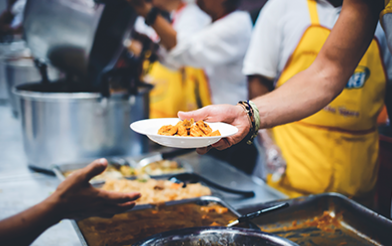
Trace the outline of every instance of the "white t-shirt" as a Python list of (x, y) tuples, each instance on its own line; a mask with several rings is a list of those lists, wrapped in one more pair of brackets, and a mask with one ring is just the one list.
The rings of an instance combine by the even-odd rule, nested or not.
[(27, 0), (17, 0), (13, 5), (11, 11), (14, 16), (13, 20), (11, 24), (11, 27), (16, 27), (23, 23), (23, 16), (26, 3)]
[(164, 55), (163, 63), (167, 66), (177, 68), (183, 66), (190, 66), (204, 69), (209, 80), (213, 104), (235, 104), (239, 101), (247, 98), (247, 88), (246, 77), (242, 72), (243, 60), (250, 40), (252, 28), (252, 23), (249, 13), (242, 11), (234, 11), (228, 15), (212, 23), (200, 31), (188, 36), (178, 36), (176, 46)]
[[(244, 62), (244, 66), (243, 73), (247, 75), (261, 75), (271, 79), (277, 79), (282, 71), (290, 56), (297, 46), (304, 32), (311, 24), (307, 0), (269, 0), (261, 11), (258, 19), (255, 25), (250, 44)], [(325, 0), (317, 0), (317, 7), (320, 25), (332, 29), (341, 11), (341, 7), (335, 7)], [(384, 62), (386, 66), (388, 77), (392, 78), (391, 54), (388, 49), (384, 33), (380, 25), (378, 25), (375, 35), (379, 42), (382, 50)]]
[[(173, 29), (177, 32), (177, 40), (187, 36), (199, 31), (209, 24), (211, 23), (211, 18), (196, 5), (194, 4), (187, 4), (179, 10), (171, 12), (172, 25)], [(149, 38), (155, 42), (159, 42), (160, 39), (153, 28), (145, 24), (145, 20), (143, 17), (139, 16), (136, 20), (134, 27), (137, 32), (147, 35)]]

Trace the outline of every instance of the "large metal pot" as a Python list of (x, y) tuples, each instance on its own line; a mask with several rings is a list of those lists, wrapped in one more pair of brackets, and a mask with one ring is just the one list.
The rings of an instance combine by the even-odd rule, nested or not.
[(155, 235), (133, 245), (144, 246), (181, 246), (185, 245), (190, 246), (205, 246), (209, 245), (224, 246), (230, 245), (231, 246), (286, 246), (298, 246), (297, 244), (281, 237), (263, 232), (259, 230), (239, 228), (215, 227), (197, 227), (193, 228), (189, 228), (170, 231)]
[(131, 131), (129, 127), (132, 122), (147, 118), (149, 110), (148, 93), (151, 88), (148, 84), (139, 85), (137, 94), (129, 97), (123, 94), (112, 95), (108, 98), (102, 98), (101, 94), (92, 90), (83, 83), (56, 82), (48, 84), (25, 84), (16, 87), (14, 91), (19, 100), (25, 151), (30, 166), (47, 169), (56, 163), (65, 163), (88, 158), (97, 158), (105, 156), (132, 156), (147, 152), (148, 143), (146, 138)]
[[(11, 108), (14, 116), (17, 117), (19, 108), (17, 100), (12, 92), (12, 88), (18, 85), (29, 83), (33, 83), (41, 80), (42, 78), (32, 58), (28, 56), (17, 53), (19, 54), (14, 54), (7, 57), (2, 61), (4, 65), (5, 74), (5, 78), (7, 83), (7, 87)], [(52, 67), (49, 67), (48, 72), (48, 76), (50, 80), (57, 80), (60, 76), (60, 72), (56, 69)]]
[(24, 46), (24, 41), (17, 40), (19, 41), (11, 42), (1, 42), (0, 45), (0, 100), (3, 101), (7, 101), (10, 95), (7, 92), (7, 87), (5, 71), (5, 65), (3, 61), (6, 57), (9, 52), (12, 52), (16, 50), (20, 50), (22, 46), (23, 48)]

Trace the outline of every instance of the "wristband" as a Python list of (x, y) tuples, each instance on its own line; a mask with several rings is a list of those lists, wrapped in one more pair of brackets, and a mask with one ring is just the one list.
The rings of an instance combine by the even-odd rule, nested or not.
[(244, 110), (248, 117), (248, 118), (250, 125), (249, 134), (248, 132), (247, 139), (248, 137), (247, 144), (249, 145), (253, 143), (253, 140), (257, 135), (258, 130), (260, 127), (259, 111), (254, 103), (249, 101), (241, 101), (238, 103)]
[(257, 134), (259, 129), (260, 129), (261, 123), (259, 111), (255, 103), (251, 101), (248, 101), (253, 110), (254, 114), (255, 122), (255, 136), (252, 138), (256, 137)]
[(160, 11), (158, 8), (154, 7), (152, 7), (148, 13), (145, 18), (145, 24), (149, 26), (153, 25), (155, 22), (158, 15)]

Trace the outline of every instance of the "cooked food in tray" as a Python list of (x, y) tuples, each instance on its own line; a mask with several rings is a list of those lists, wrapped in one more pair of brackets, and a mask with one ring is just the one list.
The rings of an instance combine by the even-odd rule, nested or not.
[(123, 245), (131, 245), (145, 238), (155, 234), (171, 230), (193, 227), (206, 226), (224, 226), (238, 218), (225, 207), (211, 202), (207, 207), (192, 203), (169, 206), (159, 206), (153, 209), (136, 210), (121, 214), (116, 215), (110, 219), (99, 218), (95, 217), (79, 221), (78, 225), (89, 246), (101, 246), (108, 245), (112, 246)]
[[(120, 179), (124, 177), (141, 176), (146, 174), (152, 176), (156, 176), (168, 174), (174, 174), (186, 171), (184, 167), (175, 161), (169, 160), (160, 160), (162, 161), (153, 162), (143, 167), (133, 168), (129, 166), (125, 165), (109, 165), (105, 171), (101, 174), (92, 179), (96, 181), (100, 180), (115, 179)], [(67, 171), (63, 173), (64, 177), (67, 177), (73, 173), (79, 169)]]
[(142, 174), (147, 174), (151, 176), (155, 176), (167, 174), (185, 172), (185, 168), (181, 166), (178, 162), (169, 160), (163, 160), (159, 161), (153, 162), (141, 168), (137, 169), (136, 170), (137, 175)]
[(204, 137), (221, 136), (219, 130), (213, 131), (209, 125), (201, 120), (194, 123), (193, 117), (190, 121), (186, 119), (184, 121), (180, 121), (175, 125), (165, 125), (161, 127), (158, 131), (158, 135), (173, 136), (200, 137)]
[(193, 184), (188, 184), (184, 189), (182, 184), (178, 184), (167, 180), (158, 180), (154, 179), (142, 180), (120, 180), (107, 180), (102, 188), (102, 189), (110, 191), (127, 192), (139, 192), (143, 195), (136, 202), (137, 204), (160, 203), (169, 201), (186, 199), (199, 197), (209, 195), (211, 195), (211, 191), (208, 187), (204, 186), (199, 183)]
[[(122, 178), (128, 176), (132, 176), (136, 175), (136, 171), (133, 167), (123, 165), (119, 166), (109, 165), (105, 171), (101, 174), (94, 177), (92, 180), (98, 180), (117, 179)], [(66, 171), (63, 173), (64, 177), (67, 177), (80, 169), (76, 169), (78, 170), (72, 170)]]

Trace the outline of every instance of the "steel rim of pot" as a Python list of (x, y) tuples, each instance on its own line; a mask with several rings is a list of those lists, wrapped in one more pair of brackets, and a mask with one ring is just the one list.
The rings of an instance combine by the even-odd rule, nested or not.
[(55, 101), (62, 100), (83, 99), (98, 99), (102, 98), (101, 94), (97, 92), (44, 92), (40, 92), (23, 90), (19, 90), (15, 86), (12, 91), (14, 94), (20, 97), (39, 100), (46, 101), (57, 100)]
[(152, 243), (160, 242), (160, 240), (170, 239), (173, 237), (179, 238), (185, 236), (194, 237), (200, 235), (211, 233), (219, 233), (223, 232), (232, 235), (251, 236), (260, 238), (268, 240), (271, 242), (276, 243), (283, 245), (287, 245), (298, 246), (296, 243), (284, 238), (268, 233), (253, 229), (232, 227), (233, 228), (221, 227), (210, 227), (200, 227), (186, 228), (175, 230), (165, 232), (153, 235), (133, 245), (144, 245), (146, 246)]

